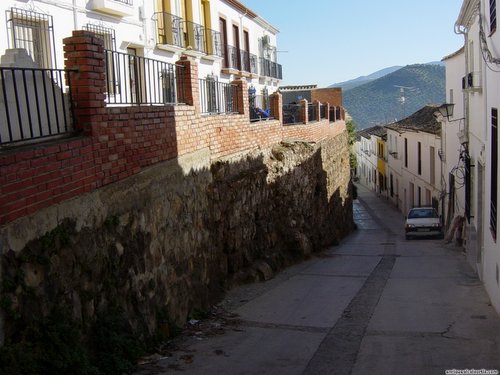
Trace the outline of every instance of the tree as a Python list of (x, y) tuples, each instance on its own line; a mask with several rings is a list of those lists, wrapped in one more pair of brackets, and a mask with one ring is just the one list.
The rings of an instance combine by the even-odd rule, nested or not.
[(356, 125), (352, 119), (347, 119), (346, 122), (346, 128), (348, 132), (349, 156), (350, 154), (350, 166), (351, 170), (354, 170), (357, 166), (357, 161), (355, 153), (353, 149), (353, 146), (356, 141)]

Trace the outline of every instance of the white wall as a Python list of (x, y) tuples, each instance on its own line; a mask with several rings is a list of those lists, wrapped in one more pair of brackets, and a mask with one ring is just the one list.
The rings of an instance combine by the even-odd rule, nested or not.
[[(123, 17), (115, 16), (92, 10), (95, 0), (75, 0), (75, 8), (72, 0), (33, 0), (36, 12), (53, 15), (55, 45), (57, 68), (64, 68), (63, 44), (62, 39), (71, 36), (72, 30), (81, 28), (88, 23), (95, 24), (114, 29), (116, 34), (116, 44), (118, 52), (126, 52), (127, 47), (139, 48), (138, 55), (171, 63), (175, 63), (186, 50), (171, 48), (159, 48), (156, 44), (156, 34), (155, 23), (152, 18), (155, 11), (154, 1), (135, 0), (132, 6), (125, 6), (130, 14)], [(212, 24), (212, 29), (219, 31), (219, 16), (226, 16), (228, 28), (228, 44), (233, 45), (231, 25), (235, 24), (242, 25), (244, 29), (249, 31), (250, 43), (250, 52), (259, 57), (259, 39), (264, 35), (268, 35), (272, 46), (277, 46), (277, 30), (261, 18), (254, 19), (241, 13), (223, 1), (210, 1)], [(220, 76), (221, 64), (221, 59), (217, 57), (211, 57), (193, 53), (199, 64), (199, 76), (204, 77), (210, 74), (218, 76), (221, 81), (228, 82), (237, 78), (232, 75)], [(5, 0), (1, 3), (4, 16), (0, 17), (0, 55), (9, 47), (5, 11), (12, 7), (24, 9), (30, 9), (31, 5), (25, 1)], [(270, 93), (276, 91), (279, 85), (279, 80), (266, 77), (247, 77), (247, 82), (259, 88), (267, 87)], [(193, 14), (194, 22), (201, 24), (201, 10), (199, 1), (193, 1)], [(176, 12), (177, 7), (173, 6), (172, 12)], [(239, 44), (243, 48), (243, 41)]]
[[(493, 69), (488, 69), (485, 65), (483, 68), (485, 76), (483, 93), (484, 103), (482, 108), (477, 108), (477, 110), (483, 113), (482, 124), (482, 129), (477, 129), (476, 132), (481, 135), (484, 142), (476, 141), (475, 147), (484, 146), (484, 151), (482, 149), (475, 149), (474, 156), (476, 160), (482, 157), (485, 165), (484, 172), (485, 179), (484, 184), (484, 195), (483, 224), (482, 228), (484, 249), (482, 255), (482, 267), (483, 279), (485, 286), (496, 309), (500, 313), (500, 237), (498, 229), (496, 242), (490, 230), (490, 206), (491, 184), (491, 108), (495, 108), (500, 109), (500, 73), (497, 72), (500, 68), (499, 64), (494, 64), (490, 63), (489, 66)], [(487, 40), (490, 50), (495, 57), (500, 57), (500, 31), (497, 25), (497, 31), (487, 38)], [(489, 14), (489, 1), (483, 1), (482, 8), (485, 14)], [(489, 17), (483, 15), (486, 29)], [(497, 3), (497, 24), (500, 10)], [(497, 197), (500, 197), (500, 185), (497, 188)], [(471, 29), (471, 33), (477, 31)], [(498, 212), (496, 216), (498, 219)]]

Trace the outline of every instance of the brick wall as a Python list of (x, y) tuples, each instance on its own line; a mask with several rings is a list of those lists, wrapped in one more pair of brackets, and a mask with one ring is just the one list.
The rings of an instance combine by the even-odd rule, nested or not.
[(250, 123), (246, 80), (235, 81), (239, 88), (240, 115), (201, 116), (199, 112), (199, 100), (197, 66), (189, 57), (183, 57), (178, 63), (184, 66), (183, 99), (187, 105), (107, 107), (105, 101), (105, 70), (103, 44), (101, 39), (86, 31), (74, 31), (72, 37), (64, 39), (66, 68), (76, 70), (71, 75), (71, 96), (74, 109), (74, 123), (80, 134), (75, 137), (11, 149), (0, 153), (0, 226), (38, 210), (139, 173), (145, 168), (202, 149), (209, 149), (211, 158), (215, 159), (252, 149), (269, 146), (285, 139), (297, 139), (315, 142), (338, 134), (344, 130), (343, 121), (332, 124), (325, 120), (301, 125), (285, 126), (281, 124), (281, 97), (277, 93), (273, 98), (273, 109), (277, 119)]
[(342, 88), (329, 88), (315, 89), (311, 90), (311, 101), (318, 101), (322, 103), (328, 102), (332, 106), (338, 107), (343, 105), (342, 102)]

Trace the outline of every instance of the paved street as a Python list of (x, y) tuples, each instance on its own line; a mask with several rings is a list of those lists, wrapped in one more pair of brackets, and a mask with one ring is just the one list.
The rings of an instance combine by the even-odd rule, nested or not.
[(241, 287), (230, 292), (222, 305), (238, 315), (239, 323), (226, 328), (224, 333), (206, 338), (194, 338), (161, 360), (144, 366), (136, 374), (287, 374), (444, 374), (446, 369), (500, 369), (500, 318), (491, 306), (481, 283), (468, 265), (460, 248), (437, 239), (405, 240), (403, 229), (404, 217), (396, 209), (360, 186), (359, 197), (354, 207), (358, 229), (339, 245), (308, 261), (287, 269), (268, 282)]

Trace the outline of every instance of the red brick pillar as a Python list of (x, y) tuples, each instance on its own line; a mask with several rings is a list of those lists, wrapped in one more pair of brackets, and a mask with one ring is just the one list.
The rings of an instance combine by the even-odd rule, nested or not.
[(184, 55), (176, 63), (177, 67), (177, 79), (178, 101), (195, 107), (195, 113), (200, 113), (200, 96), (199, 89), (198, 66), (194, 58)]
[(298, 110), (300, 110), (302, 115), (303, 123), (306, 124), (309, 122), (308, 117), (308, 101), (305, 99), (303, 99), (299, 101), (299, 106), (302, 107)]
[(271, 116), (282, 123), (283, 121), (283, 110), (282, 97), (281, 93), (277, 92), (274, 93), (270, 95), (271, 107)]
[(90, 31), (73, 31), (72, 36), (63, 40), (64, 46), (65, 70), (76, 70), (68, 74), (68, 82), (70, 86), (74, 117), (75, 128), (83, 130), (84, 134), (91, 135), (94, 133), (94, 125), (104, 122), (103, 116), (105, 113), (105, 95), (106, 89), (105, 66), (105, 58), (103, 46), (103, 40)]
[(331, 103), (327, 102), (323, 104), (325, 105), (325, 107), (326, 118), (330, 123), (330, 104)]
[(236, 108), (239, 114), (243, 114), (249, 116), (249, 107), (248, 86), (246, 80), (240, 78), (230, 83), (237, 87), (236, 94), (235, 102), (236, 104)]

